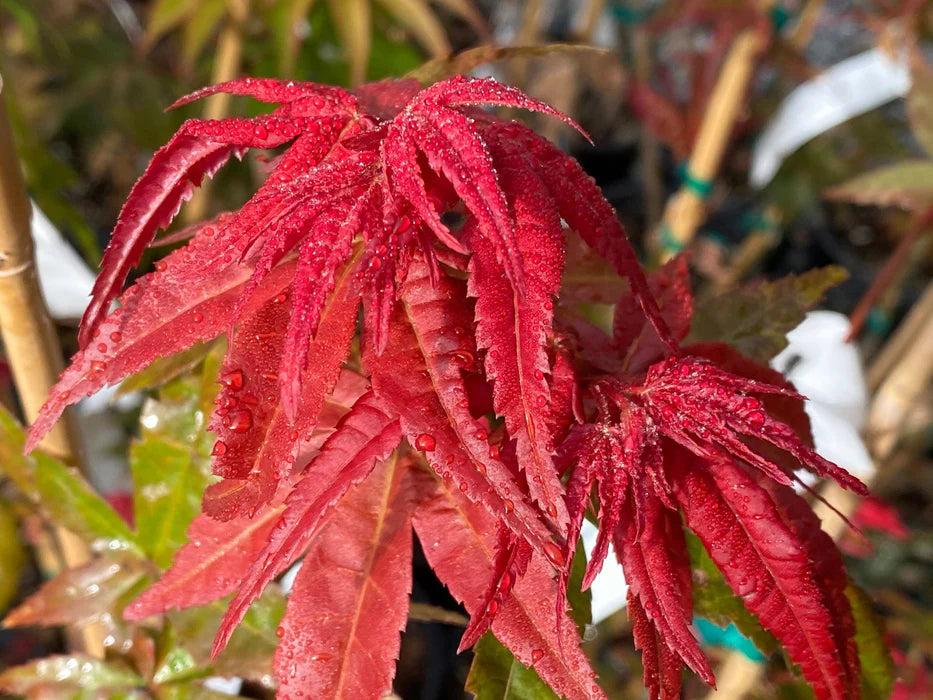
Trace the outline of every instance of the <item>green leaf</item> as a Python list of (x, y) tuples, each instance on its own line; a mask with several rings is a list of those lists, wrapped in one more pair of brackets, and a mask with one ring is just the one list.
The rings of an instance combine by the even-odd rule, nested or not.
[(55, 697), (68, 691), (107, 690), (111, 691), (128, 690), (143, 684), (143, 679), (128, 669), (116, 663), (107, 662), (80, 654), (51, 656), (5, 670), (0, 676), (0, 691), (11, 694), (50, 697)]
[(233, 634), (227, 646), (212, 663), (210, 656), (211, 646), (221, 618), (226, 611), (230, 597), (200, 607), (168, 612), (167, 616), (185, 647), (198, 665), (210, 669), (218, 675), (237, 676), (260, 682), (268, 681), (272, 673), (272, 657), (279, 640), (275, 633), (285, 610), (285, 598), (277, 586), (269, 585), (259, 599), (254, 602)]
[(557, 700), (558, 697), (533, 669), (525, 666), (516, 659), (509, 650), (500, 643), (491, 632), (486, 632), (474, 646), (474, 659), (466, 683), (466, 690), (475, 694), (477, 700)]
[(65, 571), (45, 583), (10, 613), (3, 621), (3, 626), (44, 625), (81, 625), (99, 619), (106, 614), (118, 618), (126, 601), (134, 596), (146, 583), (146, 577), (142, 562), (138, 560), (99, 557), (79, 566)]
[(888, 648), (883, 639), (883, 625), (873, 611), (870, 598), (861, 588), (850, 582), (845, 591), (851, 606), (856, 629), (855, 635), (862, 674), (862, 700), (884, 700), (889, 697), (894, 683), (894, 666)]
[(19, 593), (22, 574), (27, 562), (27, 555), (20, 536), (19, 525), (11, 507), (5, 502), (0, 499), (0, 613), (5, 612), (8, 606)]
[(147, 43), (152, 43), (162, 35), (181, 23), (196, 10), (199, 0), (156, 0), (149, 14), (149, 19), (146, 27)]
[[(478, 700), (556, 700), (557, 696), (532, 668), (527, 667), (517, 660), (512, 653), (496, 639), (492, 632), (486, 632), (474, 646), (474, 658), (466, 683), (466, 689), (475, 694)], [(578, 544), (574, 558), (568, 588), (568, 597), (571, 607), (570, 614), (581, 631), (592, 622), (592, 594), (590, 590), (580, 591), (587, 564), (582, 539)]]
[(38, 495), (35, 484), (35, 466), (34, 459), (23, 455), (25, 437), (23, 429), (12, 415), (0, 403), (0, 468), (6, 475), (28, 499), (34, 502), (38, 501)]
[(200, 0), (196, 8), (186, 20), (184, 24), (182, 54), (185, 65), (192, 68), (201, 52), (213, 34), (217, 31), (227, 12), (227, 0)]
[(204, 675), (204, 671), (199, 668), (190, 652), (180, 647), (174, 647), (167, 652), (153, 674), (152, 681), (157, 684), (161, 684), (185, 680)]
[(133, 444), (130, 451), (130, 461), (134, 485), (134, 511), (139, 545), (158, 567), (164, 569), (171, 565), (174, 555), (187, 540), (185, 532), (191, 521), (200, 510), (201, 495), (207, 483), (206, 476), (192, 458), (191, 450), (178, 447), (153, 436), (147, 436), (143, 441)]
[(139, 553), (135, 538), (125, 521), (93, 489), (76, 470), (38, 451), (29, 456), (22, 456), (24, 433), (22, 428), (4, 408), (0, 407), (0, 467), (26, 496), (43, 510), (54, 524), (65, 528), (84, 538), (97, 551), (111, 551), (128, 550)]
[(230, 695), (211, 690), (196, 682), (185, 682), (183, 683), (177, 683), (165, 684), (158, 686), (155, 690), (155, 696), (160, 700), (230, 700)]
[(578, 628), (582, 634), (587, 626), (592, 622), (592, 591), (588, 589), (583, 591), (581, 587), (587, 564), (587, 559), (581, 538), (578, 543), (572, 564), (571, 573), (568, 583), (567, 597), (571, 607), (569, 613), (577, 624)]
[(741, 599), (736, 596), (726, 582), (722, 574), (708, 554), (699, 538), (691, 532), (685, 531), (687, 545), (691, 563), (693, 583), (692, 596), (695, 615), (722, 627), (726, 627), (731, 623), (753, 642), (758, 650), (767, 655), (774, 653), (780, 647), (774, 637), (761, 626), (756, 617), (747, 610)]
[(893, 206), (912, 211), (922, 211), (933, 205), (933, 160), (906, 160), (859, 175), (843, 183), (831, 187), (824, 191), (824, 196), (831, 199), (865, 205), (886, 206)]
[(121, 516), (115, 512), (105, 500), (99, 496), (74, 468), (69, 467), (46, 455), (37, 452), (33, 455), (36, 465), (35, 482), (41, 505), (55, 524), (63, 527), (85, 539), (94, 551), (118, 551), (127, 550), (140, 553), (133, 534)]
[(765, 364), (787, 346), (786, 334), (803, 320), (807, 311), (815, 306), (829, 289), (847, 279), (847, 272), (839, 266), (826, 266), (797, 276), (791, 275), (775, 281), (752, 284), (701, 300), (695, 306), (691, 329), (687, 342), (724, 342), (734, 347), (747, 357)]
[(907, 112), (913, 135), (928, 154), (933, 156), (933, 71), (920, 57), (915, 57), (912, 62), (911, 86), (907, 96)]

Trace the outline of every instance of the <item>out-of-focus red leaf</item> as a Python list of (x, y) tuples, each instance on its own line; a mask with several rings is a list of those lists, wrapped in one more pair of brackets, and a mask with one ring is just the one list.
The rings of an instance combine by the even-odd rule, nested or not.
[[(858, 685), (852, 681), (846, 644), (839, 648), (837, 633), (846, 622), (835, 618), (836, 602), (816, 563), (809, 555), (809, 550), (778, 509), (769, 492), (778, 489), (778, 484), (764, 488), (744, 469), (731, 460), (725, 459), (712, 464), (705, 464), (686, 469), (675, 477), (676, 493), (688, 525), (699, 537), (732, 588), (766, 629), (776, 636), (813, 686), (818, 698), (840, 700), (857, 695)], [(782, 491), (789, 500), (793, 492), (785, 487)]]
[(265, 545), (272, 529), (281, 516), (284, 507), (264, 507), (251, 518), (244, 516), (225, 522), (217, 521), (203, 514), (196, 517), (187, 530), (189, 541), (176, 555), (173, 565), (164, 573), (159, 581), (144, 592), (124, 609), (124, 618), (131, 620), (139, 620), (174, 608), (181, 609), (204, 604), (223, 597), (237, 589), (252, 562)]
[[(562, 621), (558, 638), (555, 613), (558, 607), (556, 585), (551, 572), (551, 567), (543, 556), (534, 553), (523, 577), (516, 583), (510, 596), (498, 611), (492, 625), (493, 634), (526, 666), (533, 666), (539, 675), (560, 695), (573, 700), (587, 700), (606, 697), (597, 685), (587, 659), (579, 647), (580, 641), (574, 622), (566, 615)], [(422, 479), (428, 480), (422, 500), (415, 512), (413, 523), (429, 563), (457, 600), (461, 601), (472, 615), (483, 602), (487, 586), (494, 576), (496, 521), (486, 510), (470, 501), (444, 481), (422, 473)]]
[(411, 514), (417, 495), (407, 460), (395, 458), (381, 465), (363, 482), (350, 490), (311, 544), (297, 575), (280, 629), (281, 640), (274, 659), (279, 682), (279, 697), (345, 698), (351, 700), (382, 697), (390, 693), (400, 642), (400, 632), (406, 624), (412, 572)]

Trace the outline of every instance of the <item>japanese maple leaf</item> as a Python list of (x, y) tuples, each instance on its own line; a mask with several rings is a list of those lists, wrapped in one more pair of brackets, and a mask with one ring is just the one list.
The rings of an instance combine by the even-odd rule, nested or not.
[[(858, 480), (817, 454), (811, 446), (801, 397), (777, 372), (757, 365), (723, 344), (686, 346), (678, 356), (668, 356), (651, 331), (631, 316), (632, 300), (623, 296), (618, 305), (613, 338), (602, 341), (617, 354), (616, 374), (596, 376), (588, 388), (593, 403), (594, 421), (575, 428), (562, 446), (563, 458), (574, 465), (566, 493), (571, 522), (565, 553), (569, 559), (594, 487), (600, 532), (582, 584), (588, 586), (600, 569), (612, 542), (629, 584), (629, 604), (636, 644), (643, 652), (646, 684), (654, 698), (679, 698), (681, 670), (685, 664), (710, 684), (714, 676), (690, 629), (692, 618), (690, 571), (679, 512), (704, 543), (729, 584), (749, 609), (782, 643), (820, 698), (856, 698), (860, 682), (851, 611), (844, 593), (846, 582), (841, 557), (806, 503), (790, 488), (795, 468), (807, 468), (863, 495), (867, 490)], [(684, 261), (672, 262), (650, 280), (666, 319), (678, 338), (686, 336), (692, 309)]]
[[(568, 636), (553, 637), (554, 613), (565, 614), (548, 567), (564, 567), (563, 538), (570, 521), (554, 452), (574, 418), (576, 384), (570, 362), (553, 330), (552, 310), (564, 263), (564, 221), (627, 278), (664, 347), (676, 348), (614, 212), (577, 163), (530, 130), (481, 110), (479, 104), (540, 110), (574, 123), (539, 101), (493, 81), (456, 77), (423, 89), (414, 81), (376, 83), (351, 92), (320, 85), (249, 78), (211, 87), (182, 98), (176, 105), (223, 91), (278, 105), (262, 117), (188, 121), (156, 155), (129, 195), (114, 231), (79, 334), (80, 347), (30, 432), (31, 449), (69, 404), (144, 367), (153, 360), (225, 333), (228, 341), (216, 404), (208, 426), (218, 437), (213, 449), (213, 472), (222, 478), (204, 492), (204, 514), (192, 527), (192, 542), (212, 542), (217, 555), (186, 573), (199, 556), (186, 548), (160, 583), (129, 611), (132, 616), (203, 601), (206, 586), (236, 592), (215, 644), (220, 650), (251, 602), (275, 576), (302, 557), (331, 557), (318, 543), (340, 540), (328, 523), (353, 520), (343, 508), (363, 510), (391, 502), (399, 520), (391, 531), (376, 528), (371, 546), (381, 546), (383, 532), (404, 569), (405, 520), (423, 506), (402, 476), (385, 476), (382, 465), (412, 462), (415, 449), (446, 490), (472, 506), (464, 527), (482, 517), (491, 539), (473, 543), (489, 563), (461, 582), (453, 571), (443, 577), (472, 614), (466, 646), (490, 625), (524, 662), (534, 663), (541, 648), (552, 687), (574, 697), (599, 696), (588, 679), (569, 679), (570, 669), (584, 666)], [(266, 181), (242, 208), (194, 228), (186, 242), (123, 292), (126, 275), (202, 179), (251, 148), (280, 149)], [(338, 679), (322, 695), (379, 696), (391, 675), (391, 640), (382, 637), (346, 647)], [(303, 629), (313, 594), (308, 573), (296, 589), (294, 627), (286, 618), (282, 647), (306, 652), (331, 628)], [(347, 359), (362, 360), (365, 388), (345, 401), (346, 412), (322, 446), (314, 440), (340, 390), (339, 381)], [(541, 646), (526, 649), (527, 639), (499, 620), (517, 595), (536, 595), (534, 621)], [(363, 692), (358, 658), (376, 646), (386, 649)], [(401, 624), (403, 584), (392, 588), (392, 632)], [(444, 223), (448, 210), (466, 217), (463, 227), (453, 230)], [(361, 358), (350, 356), (362, 309)], [(488, 409), (505, 420), (493, 444)], [(529, 611), (524, 603), (514, 625), (527, 627)], [(292, 668), (284, 656), (276, 666), (289, 679)], [(231, 523), (226, 540), (216, 520)]]

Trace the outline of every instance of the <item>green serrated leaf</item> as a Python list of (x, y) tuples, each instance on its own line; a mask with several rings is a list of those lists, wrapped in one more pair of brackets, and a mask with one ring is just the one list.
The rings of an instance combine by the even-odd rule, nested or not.
[(185, 533), (188, 526), (200, 510), (201, 495), (207, 484), (206, 475), (193, 459), (191, 450), (175, 446), (151, 435), (132, 445), (130, 452), (130, 462), (134, 486), (134, 510), (138, 544), (157, 566), (164, 569), (171, 565), (175, 553), (187, 540)]
[(558, 697), (533, 669), (525, 666), (515, 658), (511, 652), (497, 640), (491, 632), (486, 632), (474, 646), (474, 657), (466, 683), (466, 690), (473, 693), (478, 700), (557, 700)]
[(221, 618), (226, 611), (230, 597), (200, 607), (166, 613), (170, 622), (197, 664), (219, 675), (234, 675), (257, 681), (265, 681), (272, 677), (272, 657), (279, 640), (275, 632), (285, 611), (285, 598), (277, 586), (269, 585), (259, 599), (254, 602), (233, 634), (227, 646), (215, 660), (211, 661), (210, 652), (213, 640)]
[(48, 456), (38, 452), (33, 455), (36, 464), (35, 483), (41, 505), (56, 525), (62, 526), (85, 539), (95, 551), (128, 551), (141, 553), (126, 522), (104, 499), (100, 497), (75, 469), (67, 466)]
[(850, 581), (845, 592), (851, 606), (856, 629), (856, 640), (862, 675), (862, 700), (884, 700), (890, 696), (894, 682), (894, 666), (888, 648), (883, 639), (883, 626), (880, 620), (873, 612), (870, 597), (860, 588)]
[(933, 160), (907, 160), (867, 172), (824, 191), (824, 196), (832, 199), (865, 205), (886, 206), (895, 206), (906, 210), (920, 212), (933, 205)]
[(686, 538), (693, 576), (692, 596), (695, 615), (722, 627), (726, 627), (731, 623), (753, 642), (758, 650), (767, 656), (773, 653), (780, 647), (773, 636), (762, 627), (755, 616), (750, 613), (740, 599), (732, 591), (714, 562), (709, 556), (699, 538), (691, 532), (685, 531)]
[(82, 537), (96, 550), (140, 552), (134, 537), (127, 524), (94, 490), (76, 470), (47, 455), (37, 451), (28, 456), (23, 456), (24, 430), (4, 408), (0, 407), (0, 467), (26, 496), (43, 510), (55, 525), (63, 527)]
[(157, 684), (163, 684), (181, 681), (203, 676), (205, 672), (198, 666), (190, 652), (181, 647), (174, 647), (167, 652), (153, 674), (152, 681)]
[(124, 689), (131, 689), (142, 684), (143, 679), (128, 669), (116, 663), (107, 662), (88, 656), (75, 654), (69, 655), (51, 656), (5, 670), (0, 676), (0, 691), (11, 694), (50, 697), (46, 689), (57, 694), (68, 690), (75, 691), (102, 690), (117, 691)]
[(571, 573), (568, 583), (567, 597), (571, 607), (569, 613), (576, 623), (582, 635), (586, 626), (592, 622), (592, 593), (591, 589), (581, 590), (582, 582), (586, 571), (587, 559), (581, 538), (578, 543), (572, 564)]
[(787, 346), (786, 334), (803, 320), (807, 311), (815, 306), (823, 297), (827, 290), (845, 280), (848, 274), (842, 267), (828, 266), (797, 275), (791, 275), (775, 281), (752, 284), (701, 300), (695, 306), (691, 330), (686, 342), (724, 342), (734, 347), (747, 357), (765, 364)]
[(27, 555), (20, 535), (18, 521), (9, 505), (0, 499), (0, 613), (5, 612), (8, 606), (19, 593), (22, 574), (28, 560)]
[(911, 68), (911, 86), (907, 96), (907, 111), (913, 135), (929, 155), (933, 156), (933, 71), (920, 57), (914, 57)]
[(0, 403), (0, 468), (6, 475), (28, 499), (34, 502), (38, 501), (38, 495), (35, 484), (35, 464), (33, 458), (24, 456), (23, 452), (25, 437), (23, 429), (13, 416)]

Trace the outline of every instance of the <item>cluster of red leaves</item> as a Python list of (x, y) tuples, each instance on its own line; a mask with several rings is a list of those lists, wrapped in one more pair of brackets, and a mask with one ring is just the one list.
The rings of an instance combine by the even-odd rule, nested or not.
[[(855, 697), (859, 680), (841, 562), (807, 506), (785, 486), (798, 462), (858, 490), (862, 486), (807, 446), (800, 398), (776, 376), (719, 346), (679, 349), (693, 307), (682, 269), (657, 276), (651, 291), (612, 209), (576, 162), (520, 124), (497, 119), (477, 104), (535, 109), (570, 120), (512, 88), (459, 76), (422, 90), (412, 80), (366, 85), (351, 93), (327, 86), (248, 79), (207, 88), (178, 103), (226, 90), (278, 105), (271, 113), (255, 118), (187, 122), (153, 160), (129, 196), (105, 256), (76, 354), (30, 432), (31, 449), (69, 404), (165, 356), (226, 333), (229, 346), (219, 378), (223, 385), (208, 427), (216, 434), (213, 484), (172, 568), (125, 612), (134, 619), (235, 594), (215, 641), (219, 651), (262, 588), (303, 557), (281, 629), (276, 662), (281, 697), (380, 697), (389, 689), (407, 612), (413, 528), (436, 574), (472, 615), (462, 645), (469, 646), (488, 628), (558, 693), (569, 698), (602, 697), (564, 607), (570, 559), (595, 483), (602, 536), (586, 577), (589, 583), (613, 540), (631, 584), (631, 610), (652, 696), (677, 697), (682, 662), (712, 683), (712, 674), (692, 634), (689, 572), (679, 510), (752, 611), (781, 639), (821, 698)], [(286, 146), (261, 188), (243, 208), (196, 228), (190, 241), (121, 293), (128, 272), (203, 177), (248, 149)], [(563, 221), (628, 279), (633, 292), (619, 301), (614, 339), (562, 332), (553, 312), (564, 264)], [(361, 374), (346, 369), (362, 307)], [(449, 212), (465, 220), (455, 231), (444, 222)]]

